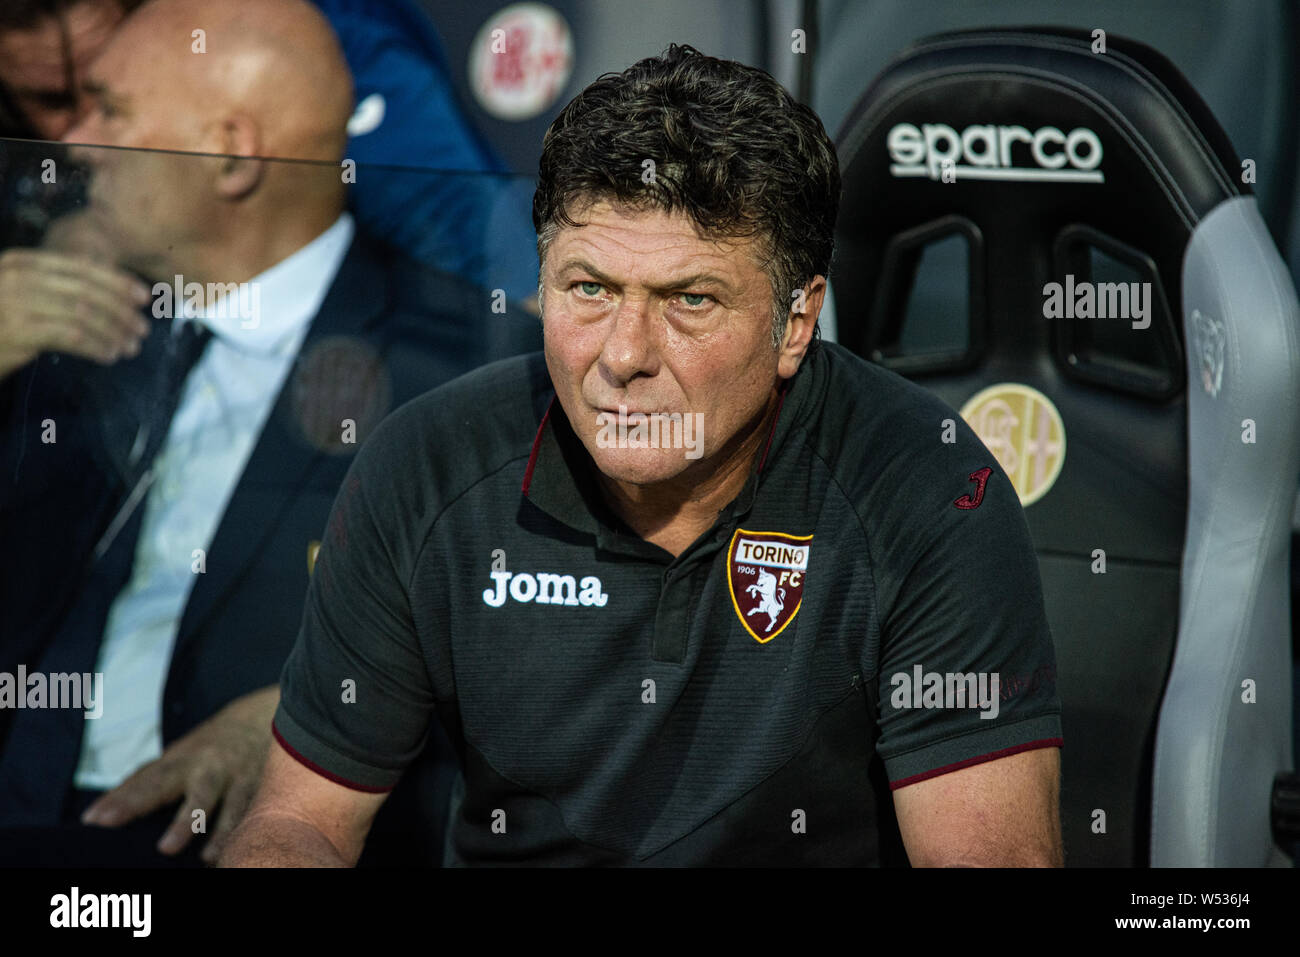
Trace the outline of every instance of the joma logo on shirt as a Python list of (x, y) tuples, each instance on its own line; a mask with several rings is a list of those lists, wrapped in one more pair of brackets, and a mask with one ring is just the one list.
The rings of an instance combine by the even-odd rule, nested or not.
[(579, 583), (574, 576), (542, 572), (535, 575), (528, 573), (515, 574), (502, 570), (489, 572), (494, 585), (482, 592), (483, 602), (492, 607), (501, 607), (505, 603), (507, 594), (516, 601), (524, 603), (555, 604), (573, 606), (590, 606), (603, 607), (609, 598), (603, 591), (600, 579), (594, 576), (583, 577)]

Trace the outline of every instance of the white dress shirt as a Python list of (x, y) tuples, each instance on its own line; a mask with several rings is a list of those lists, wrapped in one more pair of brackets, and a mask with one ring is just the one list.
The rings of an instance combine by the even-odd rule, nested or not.
[(345, 256), (354, 232), (352, 217), (345, 212), (331, 227), (306, 246), (249, 281), (244, 291), (244, 312), (231, 303), (208, 303), (198, 312), (187, 302), (175, 302), (176, 322), (199, 321), (214, 335), (187, 378), (166, 438), (156, 458), (130, 580), (116, 598), (108, 615), (96, 670), (102, 672), (105, 704), (101, 718), (86, 723), (74, 785), (86, 789), (111, 789), (162, 752), (162, 706), (165, 683), (180, 622), (197, 577), (195, 549), (201, 549), (208, 572), (224, 558), (207, 553), (222, 516), (310, 326)]

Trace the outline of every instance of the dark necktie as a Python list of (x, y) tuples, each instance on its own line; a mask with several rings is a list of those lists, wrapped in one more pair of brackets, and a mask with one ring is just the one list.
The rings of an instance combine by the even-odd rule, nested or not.
[[(155, 329), (142, 349), (143, 369), (132, 369), (136, 430), (129, 449), (110, 454), (125, 470), (126, 494), (91, 556), (75, 601), (37, 662), (27, 664), (28, 674), (93, 674), (109, 611), (117, 595), (129, 581), (145, 509), (142, 504), (153, 481), (153, 462), (165, 439), (190, 369), (199, 359), (212, 334), (194, 321)], [(73, 783), (86, 719), (84, 710), (49, 708), (14, 711), (13, 725), (0, 758), (0, 826), (51, 826), (60, 822)], [(114, 688), (103, 686), (104, 708), (112, 708)], [(113, 434), (120, 442), (125, 430), (119, 428)]]
[(143, 371), (145, 388), (134, 390), (134, 409), (127, 413), (127, 422), (136, 427), (128, 445), (121, 433), (109, 439), (114, 445), (126, 492), (123, 501), (95, 548), (94, 558), (98, 560), (104, 555), (139, 508), (153, 481), (153, 463), (165, 439), (180, 399), (187, 376), (202, 355), (212, 333), (194, 320), (164, 328), (154, 341), (145, 345), (153, 355)]

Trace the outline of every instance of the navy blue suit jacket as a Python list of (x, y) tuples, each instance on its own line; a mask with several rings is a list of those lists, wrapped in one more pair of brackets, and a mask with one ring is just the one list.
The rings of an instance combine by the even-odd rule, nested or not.
[[(490, 292), (424, 267), (358, 233), (340, 267), (221, 519), (184, 612), (169, 668), (163, 703), (163, 745), (168, 745), (241, 695), (276, 682), (298, 629), (308, 581), (308, 545), (322, 539), (329, 509), (353, 456), (384, 412), (487, 361), (541, 347), (538, 320), (514, 310), (494, 314)], [(42, 660), (53, 670), (93, 672), (102, 634), (61, 656), (50, 649), (50, 638), (73, 601), (95, 545), (125, 494), (105, 445), (104, 408), (73, 383), (131, 374), (131, 360), (102, 371), (73, 359), (46, 355), (9, 380), (0, 399), (3, 444), (0, 453), (0, 669), (13, 673), (19, 662), (34, 671)], [(23, 773), (59, 775), (72, 785), (65, 755), (78, 750), (85, 719), (80, 711), (48, 711), (43, 717), (48, 754), (65, 756)], [(57, 824), (58, 808), (24, 807), (22, 824)], [(344, 417), (356, 421), (356, 444), (339, 442)], [(41, 443), (42, 423), (51, 418), (57, 425), (57, 443)], [(11, 715), (0, 710), (0, 748)]]

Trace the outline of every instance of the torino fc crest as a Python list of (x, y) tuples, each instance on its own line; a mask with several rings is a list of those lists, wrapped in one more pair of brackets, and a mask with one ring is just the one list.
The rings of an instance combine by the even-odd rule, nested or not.
[(728, 553), (728, 583), (733, 604), (743, 626), (759, 643), (765, 643), (776, 637), (792, 621), (800, 606), (807, 574), (812, 535), (797, 536), (776, 532), (757, 532), (738, 529), (732, 538)]

